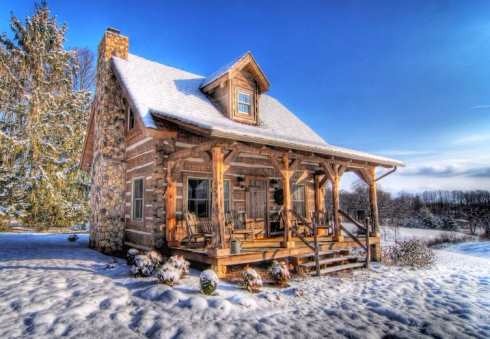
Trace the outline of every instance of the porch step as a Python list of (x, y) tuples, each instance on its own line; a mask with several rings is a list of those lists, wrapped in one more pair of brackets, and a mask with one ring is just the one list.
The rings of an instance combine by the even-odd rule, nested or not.
[[(320, 251), (319, 254), (320, 257), (324, 256), (341, 255), (347, 255), (351, 252), (347, 249), (337, 249), (339, 250), (334, 250)], [(314, 252), (310, 252), (305, 254), (296, 256), (296, 258), (301, 259), (305, 259), (314, 258), (315, 254)]]
[[(348, 261), (350, 262), (359, 260), (358, 259), (358, 257), (354, 255), (350, 255), (352, 256), (346, 256), (330, 258), (319, 260), (320, 267), (321, 266), (329, 265), (336, 264), (337, 264)], [(316, 267), (316, 265), (315, 261), (308, 261), (310, 262), (303, 263), (299, 265), (301, 267), (307, 269), (311, 269)]]
[(357, 263), (352, 263), (340, 265), (332, 266), (325, 268), (320, 270), (320, 274), (323, 275), (337, 272), (352, 269), (365, 267), (365, 263), (359, 262), (355, 262)]

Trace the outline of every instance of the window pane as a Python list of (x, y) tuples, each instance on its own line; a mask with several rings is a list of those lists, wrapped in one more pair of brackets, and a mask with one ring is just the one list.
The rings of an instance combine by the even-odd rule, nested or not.
[(189, 179), (188, 184), (188, 195), (189, 199), (208, 199), (209, 186), (209, 182), (208, 180), (200, 179)]
[(143, 204), (142, 206), (143, 201), (140, 199), (136, 200), (135, 200), (133, 205), (134, 207), (133, 214), (133, 218), (137, 220), (140, 219), (142, 219), (142, 212)]
[(138, 179), (134, 181), (134, 199), (143, 198), (143, 179)]
[(224, 203), (225, 213), (227, 213), (231, 211), (230, 200), (230, 181), (226, 181), (228, 180), (224, 181)]
[(249, 104), (239, 103), (239, 112), (249, 113), (248, 114), (251, 112), (251, 106)]
[(239, 102), (245, 103), (248, 104), (250, 103), (250, 95), (248, 94), (243, 93), (239, 93)]
[(194, 213), (199, 217), (209, 217), (209, 180), (205, 179), (188, 179), (188, 196), (187, 207), (188, 211)]
[(208, 201), (204, 200), (198, 200), (197, 203), (197, 208), (196, 213), (198, 217), (208, 217), (208, 212), (209, 210), (208, 205)]

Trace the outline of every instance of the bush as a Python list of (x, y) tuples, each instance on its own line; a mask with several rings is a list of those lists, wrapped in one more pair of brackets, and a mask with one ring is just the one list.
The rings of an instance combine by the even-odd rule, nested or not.
[(135, 264), (135, 257), (140, 254), (139, 250), (134, 248), (130, 248), (127, 252), (127, 257), (126, 255), (127, 260), (127, 264), (130, 265), (130, 266)]
[(418, 268), (431, 266), (435, 261), (435, 256), (433, 251), (423, 242), (419, 240), (408, 240), (399, 242), (392, 246), (385, 248), (383, 252), (383, 260), (386, 264), (393, 265), (416, 267)]
[(216, 274), (213, 270), (209, 269), (204, 271), (200, 274), (200, 286), (201, 292), (207, 295), (210, 295), (214, 293), (218, 286), (219, 280)]
[(156, 275), (160, 282), (161, 282), (167, 285), (172, 286), (176, 284), (180, 278), (181, 276), (181, 271), (176, 268), (167, 262), (159, 269), (157, 271)]
[(162, 255), (157, 251), (156, 250), (152, 250), (147, 253), (148, 258), (151, 260), (155, 267), (159, 267), (162, 265), (163, 261), (164, 260)]
[(242, 273), (243, 280), (244, 280), (243, 284), (246, 289), (250, 292), (254, 293), (260, 291), (260, 289), (263, 285), (261, 277), (256, 270), (255, 270), (251, 268), (246, 268)]
[(180, 272), (180, 277), (182, 277), (189, 273), (189, 270), (190, 264), (183, 256), (179, 255), (175, 255), (171, 257), (170, 257), (166, 264), (173, 266), (176, 270)]
[(147, 277), (152, 275), (154, 271), (155, 267), (155, 265), (148, 255), (136, 255), (134, 258), (134, 263), (131, 267), (131, 272), (136, 276), (142, 276)]
[(287, 283), (290, 278), (290, 273), (286, 263), (284, 262), (279, 263), (279, 262), (274, 260), (270, 269), (270, 274), (275, 283), (281, 286), (287, 285)]

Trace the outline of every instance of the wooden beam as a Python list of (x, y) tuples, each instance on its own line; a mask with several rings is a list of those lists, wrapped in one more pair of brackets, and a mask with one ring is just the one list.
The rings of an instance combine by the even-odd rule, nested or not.
[(292, 242), (291, 241), (292, 238), (291, 233), (291, 213), (292, 205), (290, 180), (291, 176), (291, 172), (289, 168), (289, 160), (287, 152), (282, 158), (282, 169), (281, 171), (283, 187), (283, 210), (285, 214), (284, 223), (284, 240), (283, 247), (290, 247)]
[(323, 179), (324, 179), (328, 176), (324, 175), (322, 176), (317, 174), (314, 177), (314, 184), (315, 206), (315, 212), (317, 216), (319, 212), (320, 213), (323, 213), (325, 209), (325, 202), (324, 198), (325, 194), (324, 187), (322, 184)]
[(193, 147), (177, 151), (169, 155), (168, 159), (169, 161), (184, 160), (187, 158), (194, 157), (201, 157), (203, 152), (205, 152), (211, 149), (217, 142), (213, 140), (212, 140)]
[(303, 170), (300, 176), (296, 179), (295, 184), (295, 185), (299, 185), (309, 177), (309, 171), (307, 170)]
[(374, 166), (369, 168), (368, 173), (370, 181), (369, 184), (369, 196), (370, 202), (371, 220), (374, 230), (373, 230), (375, 235), (378, 236), (380, 235), (379, 214), (378, 209), (377, 186), (375, 168)]
[(229, 153), (224, 158), (224, 172), (226, 173), (229, 169), (231, 167), (231, 163), (236, 159), (240, 152), (239, 151), (236, 146), (232, 149), (231, 149)]
[(319, 187), (323, 189), (324, 189), (324, 187), (326, 183), (329, 179), (329, 176), (327, 175), (323, 175), (319, 183)]
[(226, 247), (225, 240), (225, 224), (224, 201), (224, 156), (222, 147), (215, 146), (211, 149), (212, 157), (212, 173), (213, 177), (212, 184), (212, 221), (214, 229), (213, 244), (214, 248), (224, 249)]
[(167, 164), (167, 174), (166, 179), (167, 185), (165, 193), (165, 207), (166, 227), (165, 229), (166, 239), (168, 246), (179, 246), (178, 242), (176, 238), (176, 199), (177, 195), (176, 184), (172, 174), (175, 163), (170, 160)]

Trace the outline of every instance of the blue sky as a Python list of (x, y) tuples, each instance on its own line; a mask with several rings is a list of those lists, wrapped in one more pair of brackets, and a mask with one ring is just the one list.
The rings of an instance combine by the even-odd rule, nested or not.
[[(68, 24), (67, 47), (87, 47), (95, 50), (105, 28), (109, 26), (117, 27), (130, 38), (130, 52), (141, 56), (200, 74), (208, 74), (250, 49), (271, 81), (270, 94), (276, 97), (312, 127), (330, 143), (385, 155), (406, 161), (407, 167), (379, 183), (390, 191), (420, 191), (426, 189), (490, 189), (490, 1), (251, 1), (63, 1), (51, 0), (48, 5), (60, 21)], [(33, 12), (33, 1), (0, 1), (0, 32), (8, 31), (10, 11), (22, 18)], [(347, 188), (353, 180), (347, 177), (344, 184)]]

